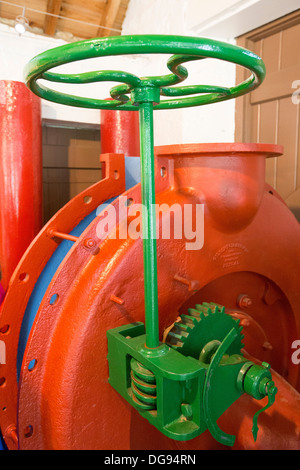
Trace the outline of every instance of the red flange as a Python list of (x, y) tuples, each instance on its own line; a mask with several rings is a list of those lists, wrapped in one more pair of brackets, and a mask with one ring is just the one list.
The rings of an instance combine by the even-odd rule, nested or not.
[[(107, 154), (101, 156), (101, 162), (105, 168), (105, 178), (80, 194), (73, 199), (56, 214), (46, 225), (28, 248), (17, 267), (10, 281), (10, 287), (6, 295), (0, 314), (0, 340), (5, 341), (6, 351), (6, 364), (1, 364), (0, 369), (1, 373), (0, 400), (0, 425), (2, 433), (9, 448), (14, 449), (19, 445), (16, 432), (17, 426), (18, 390), (17, 375), (17, 356), (20, 331), (25, 311), (33, 289), (42, 271), (57, 247), (60, 240), (51, 236), (51, 230), (58, 231), (67, 234), (85, 217), (98, 207), (103, 202), (122, 193), (125, 189), (125, 168), (123, 155)], [(79, 245), (89, 257), (93, 254), (93, 249), (85, 246), (84, 241), (90, 238), (84, 235), (73, 245)]]

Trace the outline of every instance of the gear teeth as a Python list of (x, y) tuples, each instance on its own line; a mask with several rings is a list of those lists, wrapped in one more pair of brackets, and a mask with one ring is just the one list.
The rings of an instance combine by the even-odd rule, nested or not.
[(235, 354), (239, 354), (241, 350), (244, 346), (241, 341), (245, 337), (241, 333), (244, 327), (240, 325), (240, 320), (226, 313), (225, 307), (219, 304), (211, 302), (205, 302), (202, 304), (197, 304), (192, 308), (188, 308), (187, 314), (180, 314), (180, 318), (174, 323), (172, 329), (169, 331), (165, 341), (170, 346), (184, 355), (191, 356), (197, 359), (202, 349), (211, 339), (212, 335), (215, 332), (217, 339), (222, 340), (223, 329), (225, 335), (233, 328), (236, 330), (237, 336), (232, 349)]
[(167, 342), (169, 342), (175, 349), (180, 348), (183, 346), (184, 342), (188, 336), (191, 329), (192, 324), (189, 324), (183, 320), (185, 320), (184, 317), (181, 321), (175, 322), (172, 330), (168, 332), (167, 338)]
[(210, 304), (206, 303), (207, 304), (196, 304), (196, 306), (195, 307), (198, 312), (204, 312), (202, 313), (207, 314), (211, 313), (211, 308)]
[(199, 316), (202, 321), (205, 317), (206, 316), (208, 315), (206, 314), (205, 316), (205, 313), (204, 312), (200, 312), (200, 315)]
[(188, 326), (192, 327), (197, 324), (198, 320), (196, 317), (190, 315), (182, 314), (181, 317), (182, 322)]
[(177, 340), (182, 341), (183, 341), (188, 337), (188, 333), (180, 328), (176, 329), (175, 328), (175, 332), (174, 330), (169, 332), (168, 336), (170, 336)]
[(180, 337), (181, 336), (174, 333), (175, 332), (170, 331), (167, 336), (167, 343), (173, 347), (174, 349), (183, 348), (181, 347), (185, 344), (184, 343)]
[(211, 309), (213, 305), (214, 305), (216, 304), (205, 302), (199, 306), (203, 306)]
[(211, 303), (206, 303), (204, 304), (210, 306), (211, 309), (213, 313), (220, 314), (221, 312), (221, 314), (225, 313), (225, 307), (221, 305), (216, 303), (210, 302)]
[(191, 330), (190, 329), (189, 325), (185, 324), (187, 323), (181, 322), (176, 322), (175, 321), (174, 326), (177, 329), (181, 329), (185, 331)]
[(201, 312), (197, 311), (197, 316), (199, 320), (203, 320), (207, 315), (208, 314), (202, 311)]
[(225, 307), (219, 304), (213, 303), (214, 302), (207, 303), (209, 302), (205, 302), (202, 304), (196, 304), (196, 308), (197, 310), (206, 312), (208, 314), (214, 314), (225, 313)]
[(178, 322), (174, 323), (173, 330), (173, 331), (183, 339), (183, 341), (187, 338), (191, 330), (194, 326), (194, 324), (189, 322), (187, 322), (181, 321), (183, 322)]
[(188, 311), (189, 316), (195, 317), (198, 318), (199, 316), (199, 312), (198, 310), (193, 308), (189, 308)]
[(206, 306), (204, 306), (197, 304), (195, 310), (193, 311), (197, 312), (197, 316), (202, 320), (206, 317), (212, 314), (211, 308)]

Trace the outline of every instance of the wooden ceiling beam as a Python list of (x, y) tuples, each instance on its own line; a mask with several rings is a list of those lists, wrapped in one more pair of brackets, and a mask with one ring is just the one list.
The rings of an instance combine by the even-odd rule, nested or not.
[(51, 13), (50, 14), (45, 16), (44, 29), (45, 34), (52, 36), (55, 34), (58, 19), (57, 16), (50, 16), (53, 15), (59, 15), (60, 13), (61, 8), (62, 4), (62, 0), (48, 0), (47, 7), (47, 13)]
[[(112, 28), (115, 22), (122, 0), (107, 0), (103, 13), (98, 31), (97, 36), (101, 36), (105, 37), (110, 35), (111, 31), (110, 28)], [(105, 29), (101, 27), (109, 28)]]

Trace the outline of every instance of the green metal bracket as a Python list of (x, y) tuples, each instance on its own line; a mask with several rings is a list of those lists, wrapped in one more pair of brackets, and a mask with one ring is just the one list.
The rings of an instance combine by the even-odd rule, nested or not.
[[(270, 384), (270, 376), (265, 374), (266, 368), (254, 369), (254, 363), (249, 365), (242, 355), (234, 354), (225, 358), (224, 353), (238, 334), (234, 328), (220, 341), (218, 337), (203, 346), (199, 360), (194, 357), (186, 356), (168, 345), (159, 343), (155, 200), (153, 119), (153, 111), (204, 105), (223, 101), (241, 96), (257, 88), (265, 78), (265, 67), (261, 58), (248, 50), (218, 41), (202, 38), (156, 35), (139, 35), (92, 39), (70, 44), (46, 51), (32, 59), (27, 65), (25, 71), (25, 81), (28, 87), (41, 98), (66, 105), (89, 108), (133, 111), (139, 109), (140, 125), (142, 205), (147, 209), (142, 213), (143, 237), (145, 310), (145, 324), (134, 324), (107, 331), (110, 384), (146, 418), (166, 435), (174, 439), (185, 440), (195, 437), (208, 428), (216, 440), (232, 446), (234, 438), (223, 433), (216, 424), (217, 418), (244, 392), (257, 396), (257, 377), (263, 376), (267, 381), (259, 389), (258, 397), (269, 396), (269, 407), (274, 399), (275, 389)], [(52, 73), (52, 68), (72, 62), (99, 57), (148, 53), (161, 54), (172, 54), (167, 63), (170, 74), (158, 76), (139, 77), (127, 72), (110, 70), (71, 74)], [(188, 77), (188, 70), (181, 64), (206, 58), (212, 58), (234, 63), (250, 70), (251, 74), (244, 82), (229, 88), (209, 85), (176, 86)], [(88, 98), (66, 94), (51, 89), (40, 83), (40, 79), (50, 82), (81, 84), (109, 81), (122, 83), (110, 89), (111, 100)], [(257, 414), (254, 419), (254, 435), (257, 427)], [(218, 385), (211, 388), (212, 381)]]
[[(255, 365), (239, 354), (225, 356), (226, 352), (237, 336), (237, 332), (233, 328), (228, 334), (220, 345), (209, 364), (204, 363), (190, 356), (187, 357), (165, 344), (161, 344), (152, 353), (145, 346), (145, 328), (143, 323), (137, 323), (123, 326), (107, 331), (108, 344), (109, 382), (115, 390), (133, 406), (145, 418), (165, 435), (175, 440), (185, 441), (195, 438), (208, 429), (214, 438), (224, 445), (233, 446), (236, 438), (223, 432), (217, 425), (217, 419), (245, 392), (254, 397), (258, 377), (261, 398), (269, 394), (268, 390), (272, 390), (272, 398), (276, 392), (267, 367)], [(253, 424), (253, 432), (256, 440), (258, 412), (254, 417)], [(245, 380), (250, 388), (246, 391), (244, 387)], [(249, 370), (254, 368), (256, 372), (249, 375)], [(270, 399), (268, 407), (272, 405)]]

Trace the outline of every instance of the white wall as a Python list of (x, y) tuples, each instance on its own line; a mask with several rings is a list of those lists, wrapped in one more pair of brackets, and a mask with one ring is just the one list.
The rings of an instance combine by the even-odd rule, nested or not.
[[(234, 44), (236, 37), (299, 8), (299, 0), (233, 0), (150, 0), (131, 0), (123, 26), (123, 34), (170, 34), (212, 38), (229, 42)], [(155, 145), (177, 143), (210, 142), (227, 142), (234, 141), (235, 121), (235, 100), (194, 108), (172, 111), (161, 111), (155, 113)], [(229, 87), (235, 85), (235, 66), (221, 61), (217, 61), (207, 60), (186, 64), (189, 74), (188, 78), (182, 85), (203, 84), (223, 85)], [(158, 70), (157, 63), (163, 65), (166, 61), (157, 61), (157, 57), (149, 57), (147, 64), (147, 73), (154, 73)]]
[(190, 6), (188, 10), (187, 22), (187, 26), (192, 34), (225, 39), (239, 36), (260, 26), (271, 22), (300, 8), (299, 0), (212, 0), (201, 16), (194, 14), (195, 10), (203, 5), (204, 0), (188, 0)]
[[(225, 0), (143, 0), (131, 0), (127, 11), (122, 34), (167, 34), (211, 37), (234, 43), (234, 37), (296, 9), (300, 0)], [(228, 142), (234, 140), (234, 117), (235, 101), (230, 101), (201, 107), (179, 110), (155, 112), (155, 145), (197, 142)], [(48, 49), (64, 44), (62, 40), (26, 33), (21, 37), (10, 27), (0, 23), (0, 79), (23, 81), (23, 70), (26, 63), (35, 55)], [(65, 72), (79, 72), (91, 70), (111, 69), (124, 70), (143, 76), (168, 73), (165, 56), (159, 55), (144, 55), (113, 58), (109, 57), (84, 61), (59, 68)], [(235, 66), (221, 61), (208, 60), (188, 63), (189, 77), (183, 84), (209, 84), (231, 86), (235, 85)], [(48, 102), (42, 100), (42, 118), (100, 124), (100, 112), (96, 110), (88, 110), (80, 108), (73, 108)], [(100, 98), (109, 97), (109, 90), (114, 83), (88, 85), (50, 85), (55, 88), (68, 93)]]
[[(16, 33), (14, 29), (6, 25), (0, 23), (0, 79), (5, 80), (24, 81), (23, 72), (25, 66), (30, 59), (36, 55), (46, 50), (65, 44), (64, 41), (43, 36), (32, 34), (27, 32), (21, 36)], [(78, 110), (74, 114), (74, 108), (72, 108), (48, 102), (44, 100), (42, 102), (42, 117), (46, 119), (54, 119), (66, 121), (77, 121), (87, 123), (100, 123), (99, 112), (84, 109)]]
[[(155, 112), (155, 145), (183, 143), (229, 141), (234, 140), (234, 103), (230, 101), (223, 103), (194, 108), (159, 111)], [(149, 0), (131, 0), (123, 26), (123, 34), (159, 34), (190, 35), (189, 28), (193, 25), (192, 18), (196, 19), (200, 17), (202, 10), (206, 11), (206, 3), (212, 3), (219, 7), (222, 2), (205, 2), (201, 0), (153, 0), (149, 9)], [(235, 82), (235, 67), (219, 61), (206, 60), (186, 64), (189, 74), (188, 79), (182, 85), (209, 84), (232, 86)], [(143, 75), (150, 74), (160, 74), (168, 72), (166, 65), (167, 57), (154, 55), (149, 57)], [(212, 9), (208, 7), (207, 12), (209, 17), (212, 13)], [(233, 0), (223, 0), (223, 4)]]

